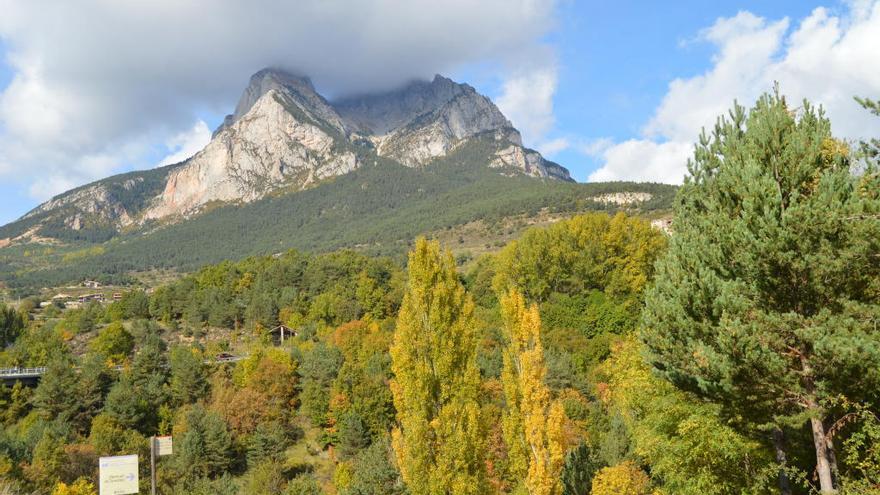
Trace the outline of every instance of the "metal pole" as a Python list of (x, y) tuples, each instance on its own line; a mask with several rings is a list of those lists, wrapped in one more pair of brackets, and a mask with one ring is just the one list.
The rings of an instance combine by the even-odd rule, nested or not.
[(156, 495), (156, 465), (155, 458), (156, 460), (155, 451), (156, 443), (155, 436), (150, 436), (150, 454), (151, 476), (151, 495)]

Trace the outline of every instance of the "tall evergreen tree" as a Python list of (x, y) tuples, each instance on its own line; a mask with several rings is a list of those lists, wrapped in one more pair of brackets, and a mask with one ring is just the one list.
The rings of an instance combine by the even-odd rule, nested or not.
[(227, 470), (232, 461), (231, 455), (233, 446), (232, 437), (225, 422), (215, 413), (206, 409), (200, 404), (195, 404), (186, 416), (186, 431), (181, 438), (179, 455), (176, 452), (178, 472), (190, 481), (202, 477), (212, 477), (220, 475)]
[(172, 398), (179, 405), (193, 403), (202, 398), (206, 397), (208, 393), (208, 370), (202, 354), (198, 349), (179, 346), (172, 348), (170, 355), (170, 377), (169, 381)]
[(523, 296), (513, 288), (500, 298), (508, 342), (504, 357), (502, 376), (507, 406), (503, 422), (503, 427), (508, 449), (508, 457), (513, 473), (517, 478), (524, 477), (529, 495), (559, 495), (562, 491), (561, 475), (565, 462), (565, 447), (564, 434), (565, 414), (561, 401), (553, 400), (545, 381), (547, 371), (541, 339), (541, 323), (537, 305), (527, 307)]
[(79, 373), (77, 386), (79, 410), (75, 420), (75, 425), (82, 434), (88, 432), (93, 418), (99, 414), (103, 408), (104, 400), (112, 384), (112, 377), (103, 356), (94, 354), (84, 357)]
[(75, 370), (76, 362), (68, 352), (56, 352), (52, 357), (34, 393), (33, 402), (37, 409), (45, 419), (50, 420), (56, 419), (65, 423), (69, 423), (75, 419), (80, 408), (80, 400), (78, 384), (79, 380)]
[(163, 341), (153, 332), (147, 334), (139, 345), (141, 350), (134, 357), (131, 369), (124, 371), (119, 380), (110, 390), (106, 398), (105, 411), (121, 424), (128, 428), (136, 429), (147, 436), (157, 432), (160, 406), (165, 405), (170, 397), (167, 388), (168, 370), (167, 359), (165, 353), (166, 347)]
[[(873, 160), (875, 164), (880, 157), (880, 138), (873, 138), (860, 143), (861, 150), (864, 156), (869, 160)], [(880, 100), (873, 100), (865, 98), (860, 98), (856, 97), (856, 101), (864, 108), (876, 116), (880, 117)]]
[(880, 224), (880, 177), (874, 172), (853, 174), (846, 145), (832, 137), (829, 119), (807, 102), (799, 109), (792, 109), (779, 94), (763, 95), (748, 114), (738, 104), (727, 118), (720, 118), (711, 136), (702, 135), (689, 164), (689, 174), (676, 199), (674, 229), (669, 250), (658, 264), (655, 284), (648, 294), (643, 333), (653, 364), (675, 384), (721, 402), (728, 414), (767, 428), (811, 426), (818, 474), (822, 493), (834, 491), (832, 474), (833, 454), (825, 431), (829, 418), (824, 401), (840, 394), (857, 401), (880, 385)]
[(394, 377), (391, 385), (399, 426), (393, 431), (393, 444), (404, 481), (412, 495), (461, 495), (486, 493), (488, 489), (484, 463), (484, 448), (478, 399), (480, 380), (476, 359), (478, 337), (473, 313), (474, 305), (459, 280), (451, 252), (440, 253), (439, 243), (418, 239), (409, 257), (409, 278), (390, 352)]

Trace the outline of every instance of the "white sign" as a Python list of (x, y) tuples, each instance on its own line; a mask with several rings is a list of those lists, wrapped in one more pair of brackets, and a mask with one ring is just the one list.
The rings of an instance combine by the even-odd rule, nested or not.
[(138, 464), (138, 455), (128, 455), (126, 456), (104, 457), (99, 458), (99, 491), (100, 495), (127, 495), (139, 493)]
[(173, 442), (171, 436), (159, 436), (155, 437), (156, 445), (156, 455), (163, 456), (172, 455), (173, 451)]

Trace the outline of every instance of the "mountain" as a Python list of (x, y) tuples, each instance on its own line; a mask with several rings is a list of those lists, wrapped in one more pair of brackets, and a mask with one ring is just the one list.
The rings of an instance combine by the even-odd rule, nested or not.
[[(59, 230), (96, 230), (104, 233), (144, 225), (151, 221), (193, 216), (211, 204), (251, 202), (279, 190), (301, 190), (328, 178), (347, 174), (364, 165), (372, 155), (388, 158), (408, 167), (424, 167), (475, 138), (491, 138), (497, 145), (480, 161), (482, 165), (536, 177), (571, 180), (566, 169), (523, 147), (519, 133), (490, 100), (470, 87), (437, 75), (432, 82), (417, 81), (387, 93), (352, 97), (331, 104), (317, 92), (309, 79), (274, 69), (265, 69), (252, 76), (234, 111), (214, 133), (208, 145), (185, 162), (157, 171), (137, 172), (100, 181), (57, 196), (25, 215), (18, 223), (28, 229), (7, 230), (5, 237), (10, 240), (22, 235), (57, 237)], [(69, 231), (60, 237), (78, 237)]]
[(608, 208), (601, 195), (635, 192), (648, 195), (628, 208), (668, 208), (669, 190), (649, 185), (585, 185), (573, 183), (566, 169), (523, 146), (520, 134), (492, 102), (470, 86), (437, 75), (432, 81), (416, 81), (385, 93), (361, 95), (330, 102), (318, 93), (309, 79), (272, 68), (253, 74), (235, 109), (216, 130), (208, 144), (188, 160), (169, 166), (110, 177), (56, 196), (11, 224), (0, 227), (0, 284), (20, 286), (57, 283), (82, 277), (117, 276), (153, 268), (187, 269), (226, 258), (275, 252), (291, 247), (321, 251), (351, 246), (389, 253), (403, 248), (415, 235), (491, 217), (500, 218), (544, 210), (563, 212)]

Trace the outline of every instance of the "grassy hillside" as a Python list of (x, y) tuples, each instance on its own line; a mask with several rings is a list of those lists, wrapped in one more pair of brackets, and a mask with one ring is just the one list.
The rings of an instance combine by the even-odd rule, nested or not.
[(85, 278), (125, 282), (130, 272), (158, 269), (189, 271), (209, 263), (283, 251), (292, 248), (315, 252), (352, 248), (371, 254), (401, 255), (418, 234), (442, 231), (473, 222), (491, 227), (514, 217), (532, 217), (542, 214), (564, 214), (614, 208), (589, 198), (610, 192), (635, 191), (652, 193), (652, 199), (638, 206), (640, 211), (647, 212), (669, 209), (675, 189), (672, 185), (617, 183), (579, 184), (502, 175), (498, 171), (472, 165), (474, 156), (485, 156), (479, 142), (429, 167), (413, 170), (378, 158), (372, 165), (304, 191), (274, 196), (250, 204), (219, 207), (192, 219), (143, 232), (124, 234), (100, 245), (100, 249), (81, 244), (76, 246), (76, 256), (71, 256), (70, 249), (58, 248), (40, 257), (43, 266), (22, 264), (20, 258), (0, 251), (0, 279), (12, 288), (52, 286)]

